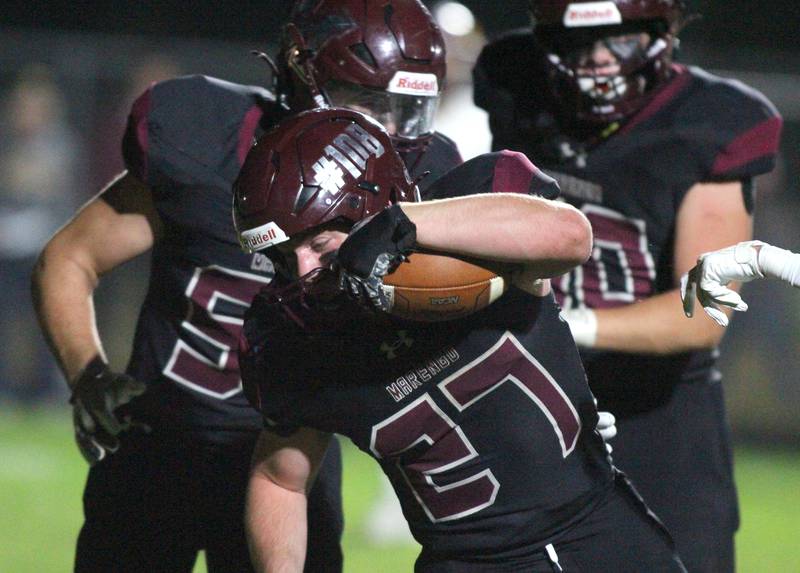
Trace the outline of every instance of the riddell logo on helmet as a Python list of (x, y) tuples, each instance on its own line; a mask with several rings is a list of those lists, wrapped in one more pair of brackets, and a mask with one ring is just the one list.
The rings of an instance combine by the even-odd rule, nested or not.
[(288, 238), (282, 229), (273, 222), (271, 222), (256, 228), (240, 232), (240, 241), (244, 250), (252, 253), (282, 242), (288, 240)]
[(389, 84), (387, 91), (393, 93), (427, 96), (438, 96), (438, 81), (435, 74), (420, 73), (397, 71)]
[(569, 4), (564, 14), (563, 23), (564, 27), (583, 27), (607, 25), (614, 25), (622, 23), (622, 17), (618, 7), (613, 1), (605, 1), (601, 2), (595, 2), (575, 3)]
[(428, 81), (406, 78), (400, 78), (397, 83), (397, 87), (411, 90), (429, 92), (435, 89), (435, 81)]

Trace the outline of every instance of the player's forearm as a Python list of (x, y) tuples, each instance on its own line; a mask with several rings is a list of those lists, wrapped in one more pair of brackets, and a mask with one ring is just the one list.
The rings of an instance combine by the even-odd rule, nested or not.
[(758, 254), (757, 260), (760, 269), (766, 278), (771, 278), (781, 280), (795, 287), (800, 287), (800, 254), (768, 244), (765, 244), (757, 248)]
[(586, 260), (590, 254), (592, 235), (589, 223), (580, 212), (568, 205), (531, 196), (514, 194), (487, 194), (419, 203), (405, 203), (400, 206), (417, 228), (417, 245), (426, 248), (492, 260), (535, 265), (542, 269), (540, 276), (555, 276)]
[(672, 290), (629, 305), (608, 309), (599, 309), (595, 311), (597, 331), (594, 347), (600, 349), (636, 353), (669, 354), (714, 347), (718, 344), (725, 330), (711, 321), (686, 321), (683, 314), (679, 290)]
[(85, 205), (48, 243), (41, 255), (34, 271), (32, 288), (35, 307), (43, 331), (67, 379), (72, 381), (93, 356), (103, 353), (95, 322), (92, 293), (101, 275), (145, 252), (152, 247), (161, 224), (152, 202), (149, 188), (131, 176), (123, 173), (112, 181), (96, 198)]
[(252, 562), (257, 573), (301, 573), (304, 566), (307, 535), (306, 510), (307, 506), (306, 497), (303, 493), (288, 490), (278, 485), (262, 474), (255, 472), (251, 475), (248, 490), (245, 518), (245, 524)]
[(96, 275), (78, 262), (61, 252), (51, 244), (41, 254), (32, 274), (32, 298), (41, 328), (67, 381), (72, 381), (89, 361), (97, 354), (104, 355), (95, 323), (92, 295), (97, 279)]

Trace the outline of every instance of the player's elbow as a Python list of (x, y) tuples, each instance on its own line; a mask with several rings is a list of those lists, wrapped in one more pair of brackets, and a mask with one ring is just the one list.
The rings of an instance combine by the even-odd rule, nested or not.
[(33, 267), (30, 278), (30, 289), (32, 297), (35, 303), (40, 300), (46, 278), (47, 271), (49, 267), (48, 260), (52, 258), (51, 254), (48, 250), (49, 245), (40, 252), (40, 253)]
[(529, 229), (530, 242), (526, 248), (529, 258), (527, 264), (534, 268), (538, 278), (550, 278), (561, 275), (585, 262), (591, 255), (593, 236), (589, 221), (580, 211), (566, 204), (560, 203), (553, 205), (554, 210), (550, 214), (549, 224), (532, 225)]
[(64, 284), (84, 286), (89, 293), (97, 286), (98, 274), (94, 267), (88, 262), (89, 258), (84, 252), (75, 247), (60, 234), (56, 234), (47, 244), (40, 253), (33, 268), (31, 275), (31, 291), (35, 301), (55, 289), (63, 288)]
[(561, 210), (557, 228), (557, 233), (560, 255), (560, 259), (570, 268), (580, 265), (586, 261), (591, 254), (592, 249), (593, 235), (591, 226), (585, 215), (573, 207), (564, 205)]

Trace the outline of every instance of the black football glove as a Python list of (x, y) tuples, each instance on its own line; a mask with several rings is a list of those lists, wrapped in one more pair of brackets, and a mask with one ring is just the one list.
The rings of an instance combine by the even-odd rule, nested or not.
[(115, 411), (121, 406), (128, 403), (131, 399), (144, 393), (146, 388), (145, 384), (125, 374), (113, 372), (101, 358), (95, 357), (84, 369), (74, 383), (70, 402), (73, 406), (73, 419), (76, 441), (83, 456), (91, 466), (104, 459), (108, 453), (114, 453), (119, 447), (118, 435), (131, 426), (131, 420), (121, 420)]
[(390, 302), (383, 287), (383, 278), (395, 268), (408, 255), (416, 240), (416, 227), (408, 218), (398, 205), (394, 205), (367, 219), (363, 220), (353, 227), (348, 237), (339, 248), (336, 261), (340, 272), (340, 287), (352, 297), (360, 302), (385, 311), (390, 309)]

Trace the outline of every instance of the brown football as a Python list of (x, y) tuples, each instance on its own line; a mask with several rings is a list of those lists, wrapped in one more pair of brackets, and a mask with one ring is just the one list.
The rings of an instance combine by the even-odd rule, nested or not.
[(401, 318), (419, 321), (436, 321), (449, 320), (466, 316), (484, 308), (499, 298), (508, 289), (509, 281), (500, 273), (483, 266), (481, 262), (468, 260), (446, 255), (416, 252), (412, 254), (391, 273), (384, 278), (384, 284), (391, 303), (390, 313)]

